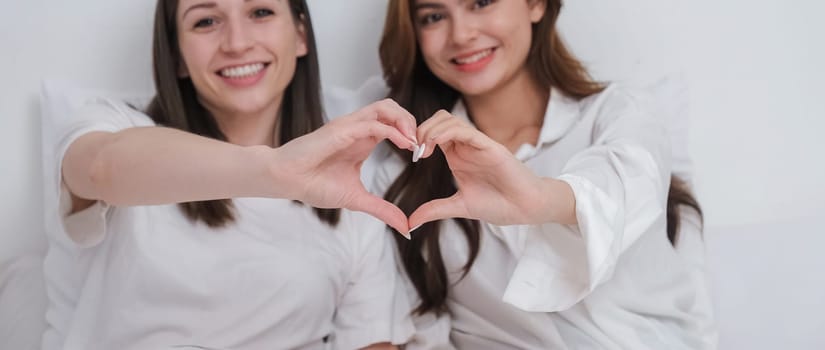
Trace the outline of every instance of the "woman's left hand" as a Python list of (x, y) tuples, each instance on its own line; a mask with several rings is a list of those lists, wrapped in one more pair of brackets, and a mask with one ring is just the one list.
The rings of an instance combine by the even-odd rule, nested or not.
[(383, 221), (405, 235), (409, 230), (407, 217), (397, 206), (367, 191), (360, 178), (361, 166), (379, 142), (386, 139), (402, 149), (412, 149), (415, 144), (415, 118), (392, 100), (383, 100), (369, 105), (348, 115), (337, 118), (315, 131), (297, 138), (281, 146), (277, 151), (277, 158), (273, 160), (273, 174), (277, 175), (273, 183), (284, 189), (274, 197), (295, 199), (319, 208), (343, 208), (365, 212)]
[(574, 211), (575, 204), (571, 188), (562, 181), (538, 176), (515, 157), (506, 147), (491, 139), (471, 125), (445, 111), (440, 111), (417, 128), (418, 139), (427, 144), (422, 159), (432, 155), (435, 145), (440, 147), (454, 176), (458, 190), (452, 197), (429, 201), (420, 207), (409, 217), (409, 226), (414, 228), (426, 222), (455, 217), (477, 219), (498, 225), (529, 224), (570, 221), (569, 214)]

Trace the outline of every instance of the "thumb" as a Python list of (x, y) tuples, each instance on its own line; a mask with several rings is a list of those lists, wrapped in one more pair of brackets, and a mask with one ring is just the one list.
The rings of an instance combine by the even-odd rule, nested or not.
[(413, 230), (428, 222), (451, 218), (468, 218), (469, 214), (461, 198), (460, 194), (457, 193), (449, 198), (437, 199), (424, 203), (411, 214), (409, 218), (409, 227)]

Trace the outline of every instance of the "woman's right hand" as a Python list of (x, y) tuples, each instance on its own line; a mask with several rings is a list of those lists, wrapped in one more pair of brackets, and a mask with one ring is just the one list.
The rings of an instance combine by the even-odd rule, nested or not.
[(420, 139), (424, 141), (426, 146), (423, 158), (428, 158), (433, 154), (436, 145), (441, 149), (455, 180), (457, 192), (450, 197), (435, 199), (423, 204), (410, 215), (408, 225), (415, 227), (433, 221), (451, 218), (464, 218), (475, 219), (498, 225), (526, 225), (552, 222), (566, 224), (576, 224), (575, 201), (571, 187), (565, 182), (551, 178), (539, 176), (518, 159), (503, 145), (492, 139), (466, 121), (456, 117), (445, 111), (439, 111), (417, 128)]
[(285, 186), (277, 196), (297, 200), (318, 208), (343, 208), (365, 212), (383, 221), (405, 235), (409, 230), (407, 217), (398, 207), (367, 191), (360, 178), (361, 166), (378, 143), (386, 138), (398, 147), (412, 150), (416, 142), (416, 120), (412, 115), (392, 100), (387, 99), (369, 105), (351, 114), (337, 118), (315, 131), (295, 139), (276, 149), (276, 157), (271, 169), (279, 188)]

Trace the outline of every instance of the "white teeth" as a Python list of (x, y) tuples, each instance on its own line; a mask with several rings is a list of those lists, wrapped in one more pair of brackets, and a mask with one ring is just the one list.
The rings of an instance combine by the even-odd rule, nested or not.
[(459, 64), (469, 64), (474, 63), (488, 56), (492, 53), (492, 49), (489, 49), (482, 51), (468, 57), (459, 59), (457, 58), (454, 60)]
[(256, 63), (243, 66), (227, 68), (220, 71), (220, 74), (225, 77), (232, 78), (243, 78), (254, 75), (260, 72), (264, 67), (264, 63)]

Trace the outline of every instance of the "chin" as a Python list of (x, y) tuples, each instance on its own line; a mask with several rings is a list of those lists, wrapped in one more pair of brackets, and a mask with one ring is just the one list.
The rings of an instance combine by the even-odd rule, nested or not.
[(500, 80), (491, 72), (482, 72), (482, 74), (475, 74), (471, 76), (463, 75), (455, 76), (448, 84), (463, 95), (470, 96), (487, 94), (495, 89)]
[(484, 95), (492, 91), (495, 85), (487, 82), (467, 81), (463, 81), (456, 84), (452, 86), (463, 95), (468, 96)]
[(241, 100), (236, 100), (226, 105), (226, 109), (231, 112), (237, 114), (245, 115), (253, 113), (262, 110), (264, 104), (258, 101), (254, 100), (247, 100), (239, 99)]
[(230, 101), (231, 107), (235, 110), (241, 112), (248, 113), (260, 110), (267, 107), (277, 97), (273, 96), (267, 96), (256, 94), (245, 94), (245, 96), (238, 96)]

